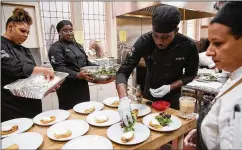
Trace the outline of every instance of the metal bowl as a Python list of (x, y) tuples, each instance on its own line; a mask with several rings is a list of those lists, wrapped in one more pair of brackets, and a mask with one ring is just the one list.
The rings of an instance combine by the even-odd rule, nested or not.
[(97, 72), (103, 70), (117, 72), (117, 71), (119, 67), (118, 65), (113, 65), (115, 66), (105, 66), (107, 67), (101, 66), (89, 66), (81, 68), (80, 70), (86, 72), (91, 73), (88, 75), (94, 79), (92, 83), (104, 84), (109, 83), (115, 80), (116, 73), (115, 75), (97, 74), (94, 74)]

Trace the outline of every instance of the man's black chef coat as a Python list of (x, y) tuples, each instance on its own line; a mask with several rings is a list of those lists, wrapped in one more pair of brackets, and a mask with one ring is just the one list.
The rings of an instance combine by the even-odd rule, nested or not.
[(155, 98), (151, 95), (149, 90), (150, 88), (155, 89), (160, 87), (163, 85), (169, 85), (178, 80), (182, 81), (184, 85), (192, 81), (197, 74), (198, 66), (199, 59), (198, 52), (195, 42), (191, 39), (179, 33), (175, 36), (174, 40), (170, 43), (166, 49), (158, 49), (156, 46), (152, 37), (152, 31), (142, 35), (136, 42), (132, 48), (125, 61), (121, 66), (117, 73), (116, 80), (116, 84), (123, 83), (127, 84), (127, 80), (133, 70), (139, 62), (142, 57), (144, 58), (146, 64), (147, 70), (146, 80), (145, 81), (144, 98), (155, 101), (158, 100), (166, 100), (171, 102), (171, 107), (178, 108), (178, 99), (180, 96), (181, 87), (172, 91), (166, 95), (162, 98)]

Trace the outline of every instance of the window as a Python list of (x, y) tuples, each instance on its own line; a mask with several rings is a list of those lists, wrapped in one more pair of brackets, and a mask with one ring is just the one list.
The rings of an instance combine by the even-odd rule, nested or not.
[(71, 22), (70, 3), (71, 2), (63, 1), (50, 1), (52, 2), (45, 1), (41, 1), (40, 4), (41, 16), (43, 33), (44, 45), (45, 51), (47, 51), (51, 45), (53, 43), (57, 41), (58, 39), (58, 34), (56, 30), (56, 26), (59, 21), (64, 20), (70, 20)]
[(105, 2), (90, 2), (86, 1), (81, 3), (82, 5), (82, 12), (81, 10), (82, 16), (82, 20), (84, 35), (84, 49), (87, 50), (88, 50), (89, 46), (89, 42), (92, 40), (100, 41), (102, 44), (103, 49), (105, 50), (104, 44), (102, 43), (105, 43), (106, 39), (105, 22), (106, 24), (105, 15)]
[(196, 36), (196, 19), (192, 19), (194, 20), (187, 20), (187, 36), (195, 40)]
[(178, 24), (179, 30), (179, 31), (177, 32), (182, 33), (184, 32), (183, 29), (183, 21), (180, 21), (179, 26)]

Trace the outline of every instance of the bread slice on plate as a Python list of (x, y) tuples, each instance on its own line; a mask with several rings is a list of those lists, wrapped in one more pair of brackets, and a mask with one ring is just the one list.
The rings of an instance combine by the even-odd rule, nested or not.
[(97, 116), (96, 119), (97, 124), (98, 123), (102, 123), (107, 122), (109, 118), (106, 116)]
[(44, 117), (39, 121), (43, 124), (47, 124), (55, 121), (56, 119), (56, 117), (55, 116), (51, 116), (49, 117)]
[(90, 106), (88, 106), (85, 110), (84, 112), (87, 113), (91, 113), (95, 111), (95, 107), (92, 105)]
[(16, 144), (12, 144), (14, 145), (11, 145), (5, 148), (4, 150), (18, 150), (19, 148), (20, 147)]
[(114, 102), (110, 105), (117, 107), (119, 106), (119, 100), (117, 100), (113, 101)]
[(122, 137), (121, 136), (121, 140), (124, 144), (125, 143), (132, 141), (134, 138), (134, 131), (131, 131), (124, 133)]
[(57, 139), (61, 139), (70, 137), (72, 135), (72, 131), (70, 130), (60, 130), (62, 131), (58, 131), (54, 133), (54, 137)]
[(11, 126), (7, 125), (9, 126), (3, 126), (1, 131), (1, 135), (7, 135), (13, 133), (18, 130), (18, 125), (12, 125), (14, 126), (9, 125)]
[(159, 122), (155, 119), (154, 119), (149, 122), (149, 126), (154, 127), (152, 128), (158, 129), (162, 128), (162, 127)]

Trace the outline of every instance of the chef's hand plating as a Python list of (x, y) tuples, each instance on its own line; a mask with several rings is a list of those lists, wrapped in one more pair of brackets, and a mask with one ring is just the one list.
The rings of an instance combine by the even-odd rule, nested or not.
[(120, 99), (120, 103), (118, 109), (119, 115), (120, 113), (121, 120), (123, 120), (124, 124), (127, 126), (129, 126), (129, 122), (132, 123), (133, 123), (133, 119), (131, 113), (131, 104), (130, 106), (131, 101), (128, 97), (124, 97)]

